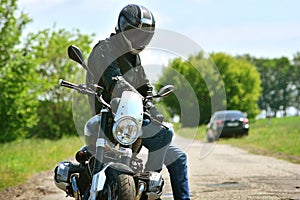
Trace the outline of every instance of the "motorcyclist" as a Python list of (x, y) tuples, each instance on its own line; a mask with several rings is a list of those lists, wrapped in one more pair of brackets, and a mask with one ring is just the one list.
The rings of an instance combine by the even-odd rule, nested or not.
[[(139, 54), (150, 42), (155, 31), (155, 22), (153, 14), (146, 7), (138, 5), (131, 4), (124, 7), (120, 12), (116, 29), (116, 33), (111, 34), (109, 38), (98, 42), (94, 47), (88, 59), (88, 66), (91, 73), (87, 73), (86, 84), (97, 83), (105, 88), (102, 93), (104, 100), (109, 103), (115, 97), (120, 97), (123, 90), (132, 90), (133, 86), (143, 97), (151, 96), (153, 88), (149, 82), (142, 66)], [(149, 150), (148, 160), (144, 170), (151, 170), (160, 171), (164, 163), (166, 165), (170, 176), (174, 199), (177, 200), (190, 199), (188, 183), (187, 164), (187, 156), (182, 150), (170, 144), (172, 139), (173, 133), (172, 128), (167, 129), (158, 124), (144, 119), (143, 128), (143, 145)], [(163, 121), (163, 116), (155, 107), (150, 100), (147, 104), (152, 117), (161, 122)], [(100, 113), (102, 106), (94, 97), (90, 96), (89, 101), (91, 109), (93, 115)]]

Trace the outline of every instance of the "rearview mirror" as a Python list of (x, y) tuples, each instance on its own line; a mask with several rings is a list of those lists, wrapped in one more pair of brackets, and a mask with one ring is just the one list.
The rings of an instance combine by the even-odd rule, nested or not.
[(88, 70), (86, 64), (82, 53), (80, 49), (77, 47), (73, 45), (70, 45), (68, 48), (68, 54), (69, 58), (76, 62), (80, 64), (87, 70)]
[(158, 91), (157, 95), (153, 96), (155, 98), (160, 97), (164, 97), (170, 94), (174, 91), (174, 86), (172, 85), (167, 85), (163, 87)]

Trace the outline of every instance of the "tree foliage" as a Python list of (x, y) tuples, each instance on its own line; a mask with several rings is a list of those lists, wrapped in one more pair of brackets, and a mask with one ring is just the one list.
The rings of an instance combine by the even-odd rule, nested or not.
[(21, 34), (24, 27), (30, 20), (27, 15), (21, 12), (19, 15), (16, 15), (17, 6), (16, 1), (12, 0), (4, 1), (6, 0), (1, 0), (0, 11), (0, 69), (0, 117), (1, 121), (0, 126), (0, 142), (13, 140), (22, 135), (26, 135), (27, 129), (35, 125), (37, 117), (35, 113), (35, 107), (31, 105), (36, 105), (36, 99), (30, 88), (36, 83), (35, 80), (34, 71), (30, 62), (31, 56), (25, 53), (24, 49), (16, 48), (20, 43)]
[(299, 116), (300, 108), (300, 72), (300, 52), (297, 52), (294, 56), (292, 65), (291, 70), (292, 71), (291, 75), (292, 81), (292, 88), (293, 92), (292, 93), (292, 97), (291, 102), (292, 100), (292, 105), (296, 107), (298, 109), (298, 113), (297, 113)]
[[(0, 15), (0, 83), (0, 142), (4, 142), (26, 137), (39, 137), (58, 138), (65, 134), (74, 134), (75, 130), (72, 118), (72, 113), (71, 92), (58, 88), (58, 80), (61, 78), (72, 80), (75, 76), (79, 69), (76, 64), (68, 60), (67, 55), (67, 49), (68, 45), (73, 44), (79, 46), (84, 52), (89, 53), (91, 41), (91, 36), (81, 34), (79, 30), (69, 31), (62, 29), (56, 31), (48, 29), (42, 30), (37, 33), (30, 33), (26, 36), (22, 35), (24, 27), (31, 21), (25, 13), (18, 11), (16, 0), (1, 0)], [(21, 37), (23, 38), (21, 43)]]
[(237, 59), (229, 55), (222, 53), (218, 53), (214, 54), (211, 54), (211, 57), (217, 66), (220, 71), (223, 80), (225, 85), (227, 105), (227, 109), (233, 110), (235, 109), (247, 113), (249, 118), (254, 118), (259, 112), (257, 103), (259, 98), (261, 94), (261, 82), (260, 75), (256, 69), (256, 67), (244, 59)]
[(17, 12), (18, 7), (16, 2), (18, 1), (16, 0), (0, 0), (0, 43), (1, 41), (0, 50), (0, 58), (1, 68), (5, 67), (8, 63), (14, 56), (15, 50), (15, 46), (19, 44), (20, 44), (20, 38), (22, 31), (24, 28), (31, 20), (26, 14), (22, 12), (21, 12), (18, 16), (16, 10)]
[[(199, 117), (199, 124), (207, 122), (214, 111), (222, 109), (237, 109), (246, 112), (249, 117), (253, 117), (259, 112), (257, 103), (261, 90), (260, 83), (261, 83), (259, 74), (254, 66), (247, 61), (242, 59), (237, 59), (223, 53), (219, 53), (211, 54), (210, 58), (205, 57), (202, 52), (195, 56), (191, 56), (186, 62), (178, 58), (173, 60), (164, 70), (159, 82), (161, 84), (171, 84), (175, 85), (175, 95), (162, 100), (173, 114), (181, 115), (183, 125), (189, 126), (191, 121), (194, 123), (195, 118)], [(194, 112), (199, 112), (199, 116)]]
[(90, 36), (81, 34), (79, 30), (76, 30), (72, 32), (62, 29), (55, 31), (48, 29), (37, 32), (37, 34), (30, 34), (26, 39), (26, 49), (30, 51), (34, 56), (34, 59), (37, 64), (36, 70), (39, 81), (39, 88), (35, 91), (39, 93), (38, 115), (39, 117), (37, 126), (31, 132), (30, 136), (54, 138), (59, 138), (64, 134), (75, 134), (76, 130), (74, 125), (72, 111), (72, 91), (61, 88), (59, 88), (58, 80), (63, 79), (73, 81), (75, 80), (78, 73), (82, 73), (83, 69), (79, 67), (67, 57), (67, 47), (72, 44), (80, 47), (83, 52), (88, 53), (90, 50), (90, 45), (92, 41)]
[(220, 76), (217, 72), (217, 69), (211, 59), (203, 54), (203, 52), (200, 52), (196, 55), (191, 57), (185, 61), (179, 58), (174, 59), (164, 70), (159, 82), (161, 85), (172, 84), (175, 86), (175, 90), (174, 95), (163, 99), (164, 104), (167, 106), (172, 115), (179, 115), (183, 126), (196, 126), (199, 124), (207, 122), (212, 112), (224, 108), (226, 104), (224, 86)]
[(294, 59), (294, 65), (292, 65), (290, 60), (286, 57), (274, 58), (257, 58), (249, 56), (244, 56), (256, 66), (261, 76), (263, 92), (259, 99), (259, 107), (264, 110), (269, 111), (269, 116), (272, 112), (275, 117), (277, 112), (277, 111), (281, 110), (285, 112), (288, 106), (296, 106), (295, 104), (297, 97), (297, 84), (299, 86), (299, 64), (297, 64), (297, 53)]

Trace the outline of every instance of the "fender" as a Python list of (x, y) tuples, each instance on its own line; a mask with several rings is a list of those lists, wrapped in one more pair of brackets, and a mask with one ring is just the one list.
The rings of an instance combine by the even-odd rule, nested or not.
[(134, 175), (135, 173), (131, 168), (124, 164), (120, 163), (109, 163), (109, 166), (108, 167), (117, 171), (119, 171), (126, 174), (130, 175)]
[(133, 175), (135, 174), (131, 168), (124, 164), (120, 163), (116, 163), (110, 162), (99, 172), (94, 175), (93, 176), (92, 181), (92, 185), (90, 191), (90, 198), (88, 198), (92, 200), (97, 198), (96, 197), (98, 192), (103, 190), (105, 184), (106, 178), (106, 173), (105, 173), (108, 168), (116, 170), (129, 175)]

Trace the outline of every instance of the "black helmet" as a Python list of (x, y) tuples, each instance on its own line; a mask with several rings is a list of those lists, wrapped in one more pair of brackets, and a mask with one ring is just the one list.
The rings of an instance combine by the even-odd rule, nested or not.
[(133, 49), (138, 50), (142, 50), (148, 45), (152, 38), (155, 30), (155, 21), (151, 11), (146, 8), (145, 7), (133, 4), (129, 4), (122, 9), (119, 15), (118, 22), (118, 31), (124, 33), (125, 38), (129, 40)]

